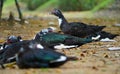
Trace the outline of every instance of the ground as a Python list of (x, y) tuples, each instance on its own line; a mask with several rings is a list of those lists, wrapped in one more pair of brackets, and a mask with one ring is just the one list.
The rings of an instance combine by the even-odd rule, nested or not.
[[(0, 69), (0, 74), (9, 74), (7, 73), (14, 74), (52, 74), (90, 74), (120, 74), (120, 51), (109, 51), (108, 48), (110, 47), (119, 46), (120, 48), (120, 36), (117, 36), (117, 37), (113, 39), (117, 41), (113, 42), (99, 42), (101, 41), (96, 42), (88, 43), (77, 48), (69, 49), (70, 50), (64, 49), (64, 52), (62, 50), (58, 50), (58, 51), (66, 54), (68, 56), (75, 56), (79, 58), (79, 60), (75, 61), (70, 61), (66, 63), (62, 66), (58, 68), (50, 69), (52, 68), (29, 69), (20, 69), (16, 66), (11, 67), (7, 67), (7, 69)], [(40, 31), (42, 28), (46, 28), (50, 26), (57, 27), (58, 30), (56, 31), (59, 31), (58, 23), (57, 22), (57, 18), (54, 17), (49, 15), (46, 13), (39, 13), (39, 17), (38, 15), (33, 16), (30, 14), (25, 16), (27, 20), (26, 19), (27, 23), (26, 24), (22, 24), (22, 25), (17, 22), (11, 23), (9, 23), (4, 20), (0, 26), (0, 43), (2, 43), (5, 41), (6, 37), (10, 35), (14, 35), (18, 36), (18, 35), (22, 36), (23, 39), (32, 39), (36, 33)], [(73, 12), (69, 13), (65, 13), (66, 18), (68, 18), (68, 21), (80, 21), (88, 24), (101, 25), (105, 25), (107, 26), (104, 30), (111, 33), (120, 35), (120, 31), (120, 27), (116, 26), (115, 25), (120, 23), (119, 19), (113, 18), (79, 18), (80, 15), (82, 15), (78, 12), (71, 13)], [(79, 15), (77, 15), (74, 14), (78, 14)]]

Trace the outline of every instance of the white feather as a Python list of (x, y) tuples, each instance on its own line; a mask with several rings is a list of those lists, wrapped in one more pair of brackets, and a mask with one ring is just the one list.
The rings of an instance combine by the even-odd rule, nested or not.
[(54, 46), (55, 49), (60, 49), (71, 48), (77, 47), (77, 45), (73, 45), (69, 46), (62, 44)]
[(54, 32), (56, 29), (56, 28), (51, 26), (48, 28), (51, 28)]
[(0, 49), (1, 51), (3, 48), (3, 46), (1, 46)]
[(62, 18), (60, 18), (58, 19), (59, 25), (60, 27), (62, 23)]
[(105, 39), (101, 39), (100, 41), (105, 42), (115, 42), (115, 40), (107, 38), (103, 38)]
[(44, 48), (41, 44), (37, 44), (37, 48), (44, 49)]
[(50, 63), (59, 62), (66, 61), (67, 59), (67, 57), (65, 56), (60, 56), (60, 58), (56, 60), (51, 61)]
[(20, 41), (23, 41), (21, 38)]
[(6, 60), (9, 61), (9, 62), (17, 57), (15, 56), (11, 57)]
[(95, 37), (92, 37), (92, 40), (97, 40), (102, 36), (99, 35)]

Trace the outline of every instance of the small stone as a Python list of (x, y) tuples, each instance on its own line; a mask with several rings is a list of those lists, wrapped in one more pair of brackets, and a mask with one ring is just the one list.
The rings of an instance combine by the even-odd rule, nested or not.
[(80, 56), (85, 57), (85, 54), (83, 53), (81, 53)]
[(53, 22), (49, 22), (48, 25), (54, 25), (56, 23)]
[(89, 51), (85, 50), (81, 52), (86, 53)]
[(105, 58), (109, 58), (109, 57), (106, 53), (104, 56)]
[(119, 57), (120, 55), (120, 54), (116, 53), (115, 52), (115, 57)]
[(92, 69), (98, 70), (98, 68), (94, 66), (93, 65)]
[(115, 24), (115, 26), (119, 26), (120, 28), (120, 24)]

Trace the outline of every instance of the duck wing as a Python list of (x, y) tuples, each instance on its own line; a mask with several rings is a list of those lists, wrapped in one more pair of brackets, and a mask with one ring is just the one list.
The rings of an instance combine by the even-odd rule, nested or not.
[[(64, 33), (69, 34), (75, 36), (81, 37), (85, 37), (96, 32), (98, 32), (102, 30), (104, 27), (105, 29), (105, 26), (101, 26), (89, 25), (83, 23), (77, 22), (72, 22), (74, 23), (69, 23), (70, 29), (66, 32)], [(66, 27), (66, 29), (67, 29), (67, 28)]]

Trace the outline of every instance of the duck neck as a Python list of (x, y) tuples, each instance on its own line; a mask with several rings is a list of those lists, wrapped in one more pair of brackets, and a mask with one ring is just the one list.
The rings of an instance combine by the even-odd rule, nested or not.
[(67, 25), (68, 23), (64, 16), (62, 14), (58, 19), (59, 26), (61, 26), (65, 24)]

